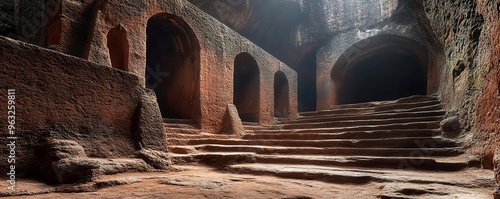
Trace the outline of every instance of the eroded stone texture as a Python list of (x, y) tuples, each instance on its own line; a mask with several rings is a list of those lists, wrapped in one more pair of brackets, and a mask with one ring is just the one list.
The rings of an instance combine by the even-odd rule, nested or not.
[(461, 123), (458, 117), (450, 117), (445, 119), (439, 124), (441, 125), (441, 129), (443, 132), (443, 136), (445, 137), (454, 138), (461, 134), (462, 129), (461, 124)]
[(15, 31), (14, 12), (14, 1), (6, 1), (1, 3), (0, 4), (0, 35), (6, 36), (10, 33), (14, 33)]
[(224, 124), (225, 124), (222, 131), (220, 132), (223, 134), (227, 134), (240, 136), (243, 135), (245, 129), (244, 128), (242, 124), (242, 122), (238, 115), (238, 111), (235, 105), (231, 104), (228, 104), (226, 114), (224, 120)]
[[(24, 43), (1, 37), (0, 42), (0, 76), (2, 80), (0, 87), (3, 91), (0, 100), (1, 104), (7, 104), (7, 89), (16, 89), (16, 159), (16, 171), (20, 173), (31, 171), (35, 168), (35, 147), (49, 139), (73, 140), (83, 147), (87, 156), (91, 158), (118, 158), (133, 155), (138, 146), (154, 149), (162, 151), (166, 149), (161, 120), (156, 106), (151, 105), (152, 94), (147, 94), (136, 76), (120, 71)], [(7, 131), (3, 131), (0, 139), (1, 143), (7, 143)], [(5, 173), (8, 168), (7, 161), (2, 161), (0, 170)], [(2, 126), (7, 126), (7, 113), (0, 117)], [(1, 148), (4, 152), (7, 146), (5, 144)]]
[(188, 0), (201, 9), (262, 48), (295, 70), (298, 74), (298, 107), (300, 111), (309, 111), (316, 110), (316, 59), (315, 54), (320, 45), (320, 40), (298, 43), (301, 34), (296, 33), (299, 27), (312, 23), (316, 23), (316, 19), (308, 16), (318, 11), (308, 10), (312, 13), (305, 13), (302, 7), (299, 0), (268, 0), (264, 1), (244, 0), (233, 1), (229, 0)]
[[(395, 99), (412, 95), (435, 94), (436, 81), (430, 75), (440, 70), (436, 60), (432, 59), (432, 47), (417, 19), (416, 14), (419, 10), (412, 6), (412, 1), (371, 1), (366, 4), (342, 2), (335, 2), (325, 1), (321, 5), (329, 7), (324, 13), (316, 13), (315, 17), (324, 19), (314, 24), (309, 25), (309, 29), (305, 29), (304, 40), (319, 39), (323, 37), (328, 38), (328, 43), (319, 49), (317, 56), (317, 109), (327, 109), (331, 104), (353, 103), (371, 101)], [(319, 7), (311, 2), (310, 6)]]
[[(150, 88), (157, 86), (158, 101), (164, 117), (179, 119), (193, 119), (197, 121), (200, 127), (208, 132), (214, 133), (220, 131), (222, 127), (227, 104), (233, 103), (233, 81), (235, 56), (243, 52), (248, 53), (255, 59), (259, 69), (258, 114), (258, 122), (264, 124), (273, 122), (273, 87), (274, 75), (277, 71), (281, 71), (287, 76), (289, 83), (290, 119), (297, 116), (297, 95), (296, 91), (297, 77), (296, 72), (251, 42), (221, 23), (204, 13), (187, 1), (160, 1), (153, 3), (135, 3), (127, 1), (111, 1), (97, 14), (96, 25), (89, 60), (99, 63), (109, 64), (109, 54), (106, 45), (106, 36), (111, 29), (120, 26), (126, 29), (131, 51), (129, 71), (140, 77), (142, 81), (147, 79), (146, 86)], [(149, 43), (145, 41), (147, 37), (154, 39), (155, 30), (148, 31), (148, 27), (152, 27), (150, 22), (165, 28), (166, 32), (178, 39), (169, 39), (169, 37), (157, 37), (159, 43), (161, 38), (168, 40), (166, 44), (172, 45), (173, 52), (165, 51), (162, 55), (162, 49), (153, 47), (156, 42)], [(168, 67), (160, 62), (160, 58), (168, 62), (170, 54), (177, 59), (170, 59), (177, 67)], [(154, 52), (161, 53), (157, 60), (149, 60)], [(165, 90), (158, 88), (165, 86)]]
[(500, 21), (499, 17), (500, 5), (497, 1), (476, 1), (472, 0), (450, 1), (435, 1), (429, 0), (424, 2), (425, 10), (434, 32), (442, 45), (443, 53), (443, 67), (441, 87), (442, 98), (448, 109), (455, 110), (465, 123), (465, 129), (470, 137), (470, 153), (483, 156), (483, 167), (492, 169), (492, 161), (495, 148), (500, 143), (498, 135), (500, 128), (500, 100), (498, 93), (498, 84), (500, 76), (500, 58), (499, 35)]
[(14, 18), (16, 26), (16, 30), (7, 36), (44, 47), (50, 48), (67, 54), (79, 57), (83, 57), (92, 20), (91, 21), (93, 6), (95, 5), (94, 1), (47, 0), (43, 1), (15, 0), (15, 13)]

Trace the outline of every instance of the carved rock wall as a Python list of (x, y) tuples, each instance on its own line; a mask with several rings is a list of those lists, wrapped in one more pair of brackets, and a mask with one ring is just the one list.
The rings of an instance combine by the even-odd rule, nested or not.
[(425, 0), (424, 5), (426, 14), (442, 48), (443, 69), (441, 79), (441, 95), (447, 109), (459, 116), (467, 133), (466, 140), (470, 154), (481, 155), (483, 159), (483, 167), (492, 168), (492, 161), (495, 150), (500, 145), (500, 83), (500, 1), (471, 0), (449, 1), (443, 1)]
[[(273, 89), (274, 74), (279, 71), (286, 74), (289, 85), (290, 110), (288, 115), (291, 119), (297, 116), (297, 73), (289, 67), (247, 39), (232, 30), (187, 1), (181, 0), (174, 1), (154, 1), (147, 4), (142, 1), (111, 1), (97, 14), (94, 36), (91, 45), (89, 60), (106, 65), (110, 65), (106, 36), (110, 30), (119, 26), (126, 30), (127, 36), (130, 43), (130, 62), (129, 72), (136, 74), (143, 82), (146, 75), (155, 75), (146, 71), (147, 55), (147, 46), (146, 41), (148, 20), (157, 14), (166, 13), (177, 17), (186, 24), (185, 27), (194, 33), (188, 38), (199, 43), (199, 53), (194, 58), (199, 60), (190, 75), (194, 75), (195, 93), (198, 103), (195, 111), (194, 118), (204, 130), (214, 133), (221, 130), (227, 105), (233, 103), (233, 84), (234, 62), (237, 55), (243, 52), (250, 54), (256, 61), (259, 68), (260, 85), (259, 98), (259, 123), (273, 123), (274, 114)], [(172, 32), (179, 31), (174, 28)]]
[[(129, 157), (137, 150), (144, 148), (166, 151), (166, 141), (157, 106), (152, 106), (150, 102), (156, 98), (141, 85), (139, 79), (134, 75), (56, 52), (6, 38), (0, 36), (0, 87), (2, 91), (0, 95), (0, 104), (7, 105), (7, 89), (16, 89), (15, 109), (16, 113), (15, 126), (16, 146), (15, 150), (16, 162), (16, 172), (23, 173), (32, 171), (35, 158), (35, 147), (50, 139), (68, 139), (76, 142), (83, 147), (88, 157), (103, 158), (110, 158)], [(7, 113), (0, 115), (0, 126), (7, 127)], [(8, 132), (3, 130), (0, 139), (0, 143), (7, 143)], [(1, 172), (8, 168), (7, 161), (0, 162)], [(2, 144), (0, 149), (7, 152), (7, 146)]]

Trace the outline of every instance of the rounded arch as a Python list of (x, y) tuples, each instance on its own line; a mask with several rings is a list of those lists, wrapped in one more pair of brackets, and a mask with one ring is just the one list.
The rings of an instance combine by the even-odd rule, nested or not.
[(111, 28), (107, 35), (107, 46), (109, 51), (109, 55), (111, 62), (112, 67), (122, 70), (127, 71), (129, 70), (128, 66), (129, 58), (129, 43), (125, 29), (120, 26), (112, 29)]
[(392, 100), (413, 95), (425, 95), (427, 92), (427, 76), (429, 63), (427, 50), (415, 41), (411, 39), (395, 35), (379, 35), (358, 42), (350, 47), (341, 55), (332, 68), (331, 75), (334, 90), (335, 100), (334, 104), (344, 104), (386, 100)]
[(244, 52), (239, 54), (235, 57), (234, 63), (233, 88), (233, 101), (238, 111), (240, 117), (242, 121), (253, 122), (258, 122), (259, 105), (260, 93), (260, 76), (259, 67), (256, 60), (248, 53)]
[(147, 48), (146, 53), (146, 86), (155, 90), (161, 113), (164, 118), (187, 119), (194, 119), (199, 120), (201, 117), (199, 86), (200, 62), (200, 46), (197, 37), (187, 22), (177, 16), (166, 13), (161, 13), (153, 16), (148, 20), (146, 29), (147, 39), (146, 44)]
[(287, 118), (289, 114), (289, 108), (290, 104), (289, 95), (289, 83), (287, 78), (285, 74), (281, 71), (277, 71), (274, 76), (274, 116), (280, 118)]

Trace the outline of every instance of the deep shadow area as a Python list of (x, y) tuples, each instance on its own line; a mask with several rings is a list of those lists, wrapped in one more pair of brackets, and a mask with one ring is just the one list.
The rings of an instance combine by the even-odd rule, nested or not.
[(306, 45), (299, 47), (297, 51), (297, 59), (298, 61), (295, 67), (298, 75), (298, 108), (299, 112), (314, 111), (316, 110), (317, 96), (316, 86), (317, 82), (317, 76), (316, 67), (317, 63), (316, 54), (318, 50), (318, 44), (306, 44)]
[(259, 82), (259, 69), (258, 65), (256, 61), (250, 54), (246, 53), (241, 53), (236, 56), (234, 63), (233, 98), (233, 102), (237, 108), (240, 117), (242, 121), (251, 122), (258, 122), (259, 100), (260, 87)]
[(280, 118), (284, 118), (288, 117), (289, 107), (289, 88), (288, 81), (285, 74), (283, 72), (279, 71), (275, 73), (274, 78), (274, 116)]
[(165, 118), (188, 119), (197, 119), (200, 115), (199, 106), (199, 54), (200, 48), (195, 34), (186, 22), (179, 17), (169, 14), (158, 14), (148, 19), (147, 32), (147, 51), (146, 84), (147, 87), (155, 90), (162, 115)]
[(425, 69), (421, 67), (419, 57), (406, 48), (397, 46), (389, 46), (377, 50), (361, 58), (350, 67), (346, 72), (343, 83), (339, 91), (338, 99), (341, 104), (357, 103), (373, 101), (392, 100), (413, 95), (425, 95), (427, 86), (426, 74)]
[(112, 67), (116, 68), (121, 70), (128, 71), (129, 49), (129, 44), (126, 33), (124, 29), (117, 28), (113, 28), (108, 32), (107, 39), (107, 46), (109, 50), (109, 53)]

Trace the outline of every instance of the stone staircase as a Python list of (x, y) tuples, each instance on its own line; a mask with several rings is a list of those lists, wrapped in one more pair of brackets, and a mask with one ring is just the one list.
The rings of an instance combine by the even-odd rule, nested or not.
[[(365, 183), (371, 181), (392, 181), (414, 175), (406, 172), (452, 172), (475, 166), (476, 162), (463, 155), (461, 143), (441, 136), (440, 123), (444, 118), (446, 112), (442, 110), (439, 99), (431, 96), (413, 96), (397, 100), (333, 106), (328, 110), (301, 113), (297, 120), (279, 123), (275, 125), (262, 126), (252, 123), (244, 123), (246, 133), (240, 137), (202, 133), (198, 130), (178, 128), (183, 126), (170, 124), (165, 126), (169, 143), (169, 151), (172, 155), (173, 161), (177, 163), (204, 163), (225, 171), (241, 173), (274, 175), (282, 177), (309, 179), (343, 183)], [(396, 171), (401, 178), (393, 177)]]

